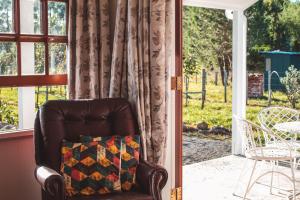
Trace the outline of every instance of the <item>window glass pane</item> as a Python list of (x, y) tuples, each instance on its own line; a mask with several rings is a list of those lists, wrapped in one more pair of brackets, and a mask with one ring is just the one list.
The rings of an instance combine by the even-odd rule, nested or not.
[(13, 26), (13, 0), (0, 0), (0, 32), (3, 33), (10, 33), (14, 31)]
[(37, 109), (42, 105), (49, 100), (62, 100), (67, 99), (67, 86), (37, 86), (39, 87), (35, 87), (35, 95), (36, 103), (35, 101), (36, 109)]
[(16, 43), (12, 42), (0, 42), (0, 76), (15, 75), (17, 75), (17, 56)]
[(21, 23), (20, 25), (21, 29), (21, 33), (30, 34), (40, 34), (41, 32), (41, 5), (40, 0), (21, 0), (20, 3), (20, 17)]
[(0, 133), (3, 132), (7, 131), (16, 130), (18, 126), (18, 99), (17, 97), (18, 93), (18, 89), (16, 88), (0, 88)]
[(66, 4), (62, 2), (48, 2), (48, 34), (51, 35), (66, 35)]
[(22, 64), (22, 75), (44, 74), (45, 70), (45, 47), (44, 43), (34, 43), (25, 42), (21, 43), (21, 50), (22, 60), (21, 58)]
[(0, 88), (0, 133), (6, 133), (10, 131), (22, 129), (33, 129), (34, 121), (37, 109), (48, 100), (66, 99), (67, 86), (42, 86), (40, 87), (22, 87), (4, 88)]
[(49, 74), (66, 74), (66, 53), (67, 45), (63, 43), (49, 43)]

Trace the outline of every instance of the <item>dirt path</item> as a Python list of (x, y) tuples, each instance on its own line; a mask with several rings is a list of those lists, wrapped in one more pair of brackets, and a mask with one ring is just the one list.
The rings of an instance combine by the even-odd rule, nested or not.
[(183, 165), (186, 165), (203, 161), (221, 157), (226, 156), (231, 154), (231, 141), (230, 139), (220, 140), (216, 140), (208, 138), (202, 138), (198, 136), (187, 136), (187, 134), (183, 134)]

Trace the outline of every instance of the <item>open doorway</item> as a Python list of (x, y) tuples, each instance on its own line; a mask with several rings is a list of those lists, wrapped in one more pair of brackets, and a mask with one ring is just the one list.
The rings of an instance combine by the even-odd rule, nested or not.
[(231, 149), (232, 99), (232, 13), (229, 11), (225, 12), (224, 10), (188, 6), (184, 6), (183, 11), (183, 106), (183, 165), (187, 165), (217, 158), (230, 155), (232, 151)]
[[(198, 9), (203, 9), (203, 14), (195, 8), (183, 8), (183, 43), (182, 48), (189, 53), (195, 53), (200, 47), (200, 53), (193, 57), (188, 54), (183, 53), (183, 88), (181, 103), (183, 110), (183, 145), (182, 166), (194, 166), (183, 170), (183, 183), (188, 181), (184, 176), (187, 175), (195, 181), (182, 189), (189, 188), (190, 195), (186, 192), (182, 193), (188, 199), (197, 199), (197, 194), (206, 199), (238, 199), (232, 196), (234, 189), (232, 184), (239, 174), (240, 168), (246, 158), (231, 155), (243, 154), (243, 144), (239, 133), (236, 128), (236, 123), (232, 116), (250, 120), (258, 125), (257, 117), (260, 110), (269, 105), (268, 96), (264, 91), (261, 76), (256, 74), (248, 74), (248, 72), (257, 72), (257, 68), (251, 68), (251, 61), (255, 61), (256, 67), (260, 65), (256, 57), (249, 57), (254, 55), (251, 51), (255, 50), (260, 53), (254, 44), (259, 40), (263, 40), (264, 32), (271, 29), (264, 29), (265, 24), (257, 28), (257, 32), (253, 31), (254, 24), (264, 22), (259, 18), (267, 15), (261, 13), (260, 9), (265, 2), (259, 0), (254, 9), (246, 10), (257, 1), (249, 1), (244, 6), (235, 1), (217, 1), (221, 4), (212, 4), (199, 0)], [(230, 45), (232, 61), (223, 55), (223, 69), (218, 65), (220, 60), (213, 61), (211, 51), (205, 42), (216, 41), (221, 38), (223, 43), (228, 37), (232, 41), (226, 43)], [(208, 16), (206, 27), (200, 27), (198, 31), (202, 36), (196, 40), (191, 40), (196, 29), (195, 25), (203, 18), (212, 13), (217, 13), (219, 11), (230, 25), (224, 30), (232, 32), (228, 34), (218, 30), (217, 25), (213, 25), (214, 17)], [(289, 102), (275, 98), (273, 102), (281, 106), (289, 107)], [(209, 35), (205, 35), (205, 30), (210, 28), (218, 34), (215, 40)], [(292, 0), (289, 5), (282, 10), (300, 6)], [(258, 191), (255, 199), (270, 193), (263, 191)], [(185, 24), (186, 9), (192, 19)], [(225, 156), (226, 159), (218, 159), (212, 162), (203, 162), (207, 160)], [(227, 49), (220, 45), (214, 49), (220, 52)], [(264, 41), (274, 49), (276, 42)], [(275, 23), (265, 27), (274, 26), (276, 31), (281, 32)], [(269, 15), (278, 15), (277, 10), (273, 10)], [(195, 5), (197, 1), (187, 1), (192, 3), (187, 5)], [(261, 68), (266, 71), (265, 66), (263, 60)], [(248, 17), (250, 29), (247, 29), (247, 17)], [(281, 56), (287, 52), (275, 52)], [(257, 98), (249, 98), (246, 104), (247, 99), (251, 94)], [(274, 52), (269, 52), (268, 55), (276, 56)], [(187, 44), (197, 50), (183, 46)], [(252, 87), (258, 87), (259, 91), (254, 91)], [(186, 27), (192, 31), (186, 34)], [(214, 107), (215, 102), (223, 103)], [(274, 197), (267, 197), (262, 199), (274, 199)], [(246, 63), (246, 52), (248, 56), (248, 63)], [(222, 22), (219, 15), (217, 22)], [(263, 6), (279, 6), (273, 4)], [(224, 40), (223, 35), (229, 35)], [(249, 46), (246, 51), (246, 42)], [(250, 90), (247, 94), (247, 85)], [(230, 10), (232, 4), (233, 14)], [(222, 89), (217, 89), (219, 84)], [(260, 92), (263, 97), (258, 97)], [(256, 12), (253, 16), (250, 12)], [(212, 10), (217, 8), (223, 10)], [(249, 37), (247, 41), (247, 30)], [(202, 66), (198, 68), (199, 62)], [(287, 16), (282, 15), (282, 19)], [(279, 92), (274, 94), (278, 96)], [(224, 144), (227, 139), (227, 145)]]

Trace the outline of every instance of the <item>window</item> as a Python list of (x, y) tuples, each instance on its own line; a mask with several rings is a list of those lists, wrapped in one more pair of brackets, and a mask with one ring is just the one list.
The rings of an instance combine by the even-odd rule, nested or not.
[(49, 99), (66, 99), (67, 69), (67, 39), (68, 0), (0, 0), (0, 133), (9, 129), (24, 129), (33, 128), (34, 115), (37, 107)]

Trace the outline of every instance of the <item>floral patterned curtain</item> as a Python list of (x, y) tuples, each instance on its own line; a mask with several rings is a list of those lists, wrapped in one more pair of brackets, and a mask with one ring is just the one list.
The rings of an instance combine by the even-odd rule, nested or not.
[[(88, 99), (114, 97), (120, 97), (127, 98), (131, 103), (137, 116), (143, 141), (145, 157), (151, 162), (164, 165), (167, 128), (167, 91), (169, 87), (167, 79), (171, 61), (170, 44), (173, 37), (171, 23), (173, 19), (174, 9), (174, 0), (116, 0), (116, 6), (112, 5), (113, 0), (70, 0), (69, 19), (69, 94), (71, 99)], [(110, 13), (116, 13), (114, 16)]]

